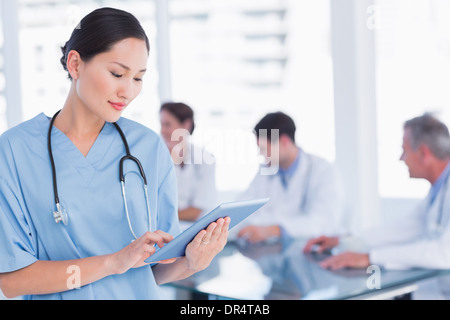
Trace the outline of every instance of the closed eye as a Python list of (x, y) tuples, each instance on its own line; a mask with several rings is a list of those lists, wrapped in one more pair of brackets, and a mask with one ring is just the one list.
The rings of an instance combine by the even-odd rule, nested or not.
[(115, 72), (111, 72), (112, 75), (117, 78), (121, 78), (122, 76), (122, 75), (114, 73)]

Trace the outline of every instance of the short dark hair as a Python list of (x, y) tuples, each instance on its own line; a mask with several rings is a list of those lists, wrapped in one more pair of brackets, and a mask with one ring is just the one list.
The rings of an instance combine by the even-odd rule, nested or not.
[[(136, 38), (145, 41), (149, 53), (150, 47), (148, 38), (142, 26), (135, 16), (125, 11), (107, 7), (94, 10), (83, 18), (78, 26), (73, 31), (70, 38), (61, 49), (63, 55), (60, 61), (66, 71), (68, 71), (67, 64), (68, 53), (72, 50), (76, 50), (83, 61), (87, 62), (98, 54), (108, 52), (116, 43), (128, 38)], [(71, 80), (71, 74), (67, 75)]]
[(195, 127), (194, 117), (194, 113), (192, 108), (186, 104), (181, 102), (166, 102), (161, 105), (160, 112), (164, 110), (168, 112), (174, 116), (178, 121), (182, 123), (186, 121), (187, 120), (191, 120), (192, 125), (189, 131), (191, 135), (194, 131)]
[(411, 147), (416, 150), (422, 144), (427, 145), (432, 153), (438, 158), (443, 160), (450, 157), (450, 136), (448, 127), (431, 113), (425, 113), (421, 115), (404, 122), (404, 129), (409, 129), (411, 133)]
[(258, 139), (261, 128), (267, 130), (267, 140), (271, 139), (271, 130), (275, 129), (279, 129), (279, 136), (285, 134), (295, 143), (296, 126), (292, 118), (286, 114), (282, 112), (278, 111), (279, 112), (269, 113), (262, 118), (256, 125), (254, 129), (255, 133)]

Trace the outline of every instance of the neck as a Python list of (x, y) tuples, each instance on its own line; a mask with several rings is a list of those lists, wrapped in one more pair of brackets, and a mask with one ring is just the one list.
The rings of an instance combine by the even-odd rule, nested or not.
[(94, 114), (78, 99), (76, 95), (69, 94), (64, 106), (55, 121), (55, 127), (71, 138), (79, 139), (83, 140), (92, 138), (92, 136), (98, 136), (102, 129), (105, 123), (105, 121)]
[(299, 151), (299, 150), (296, 145), (291, 145), (293, 146), (289, 146), (287, 151), (286, 156), (281, 162), (280, 160), (280, 167), (284, 170), (288, 169), (294, 162), (298, 155)]
[(450, 159), (448, 159), (443, 161), (441, 160), (437, 160), (435, 164), (430, 168), (429, 178), (427, 180), (432, 184), (433, 184), (437, 181), (444, 171), (450, 162)]
[(55, 120), (54, 125), (57, 128), (67, 136), (85, 157), (86, 156), (100, 133), (105, 123), (105, 121), (88, 110), (82, 103), (78, 103), (76, 99), (72, 98), (70, 94), (63, 108)]

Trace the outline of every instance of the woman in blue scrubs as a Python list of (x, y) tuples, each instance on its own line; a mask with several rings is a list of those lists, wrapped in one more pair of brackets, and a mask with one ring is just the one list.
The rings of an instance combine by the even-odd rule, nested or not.
[[(155, 245), (161, 247), (180, 232), (178, 223), (176, 179), (172, 160), (164, 143), (154, 131), (120, 116), (140, 92), (149, 54), (149, 43), (144, 31), (135, 17), (126, 12), (110, 8), (100, 8), (87, 15), (73, 32), (63, 49), (62, 64), (69, 75), (71, 87), (64, 105), (50, 127), (50, 117), (42, 114), (7, 131), (0, 138), (0, 287), (6, 297), (23, 296), (27, 299), (160, 299), (159, 285), (185, 278), (207, 267), (211, 260), (225, 247), (230, 219), (220, 219), (198, 234), (188, 246), (184, 257), (149, 265), (144, 262), (155, 250)], [(127, 208), (129, 212), (129, 222), (126, 214), (119, 177), (119, 162), (126, 153), (125, 143), (114, 123), (122, 130), (133, 156), (140, 160), (148, 185), (148, 211), (139, 167), (134, 161), (125, 161), (123, 172), (126, 177)], [(59, 200), (68, 213), (67, 224), (54, 222), (55, 195), (50, 153), (53, 157)], [(50, 128), (50, 143), (47, 136)]]

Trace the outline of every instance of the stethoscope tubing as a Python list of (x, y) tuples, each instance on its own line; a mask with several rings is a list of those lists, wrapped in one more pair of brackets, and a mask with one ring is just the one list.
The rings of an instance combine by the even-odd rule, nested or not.
[(54, 198), (55, 202), (59, 207), (60, 201), (59, 203), (59, 198), (57, 184), (56, 172), (56, 168), (53, 155), (51, 141), (52, 129), (56, 118), (59, 114), (61, 110), (59, 110), (52, 118), (50, 122), (50, 126), (49, 127), (47, 141), (48, 151), (50, 159), (52, 172), (53, 187), (54, 193)]
[(443, 228), (443, 220), (445, 205), (446, 195), (448, 188), (449, 178), (448, 176), (443, 186), (442, 187), (442, 194), (439, 205), (439, 209), (438, 216), (436, 222), (436, 227), (438, 230), (442, 230)]
[[(131, 155), (130, 149), (126, 138), (122, 130), (118, 124), (115, 121), (113, 124), (117, 130), (121, 138), (127, 154), (120, 159), (119, 168), (119, 177), (121, 184), (123, 201), (129, 228), (135, 239), (137, 238), (132, 226), (128, 209), (126, 197), (125, 186), (124, 163), (127, 159), (135, 162), (139, 169), (142, 178), (146, 202), (146, 206), (149, 223), (149, 231), (151, 231), (151, 219), (146, 175), (141, 162), (135, 157)], [(52, 150), (51, 137), (55, 119), (59, 114), (61, 110), (58, 110), (52, 118), (50, 122), (47, 139), (48, 151), (52, 172), (53, 187), (56, 210), (53, 214), (54, 219), (58, 224), (61, 220), (66, 226), (68, 223), (68, 217), (66, 211), (62, 207), (60, 203), (57, 184), (56, 166), (55, 163)]]

